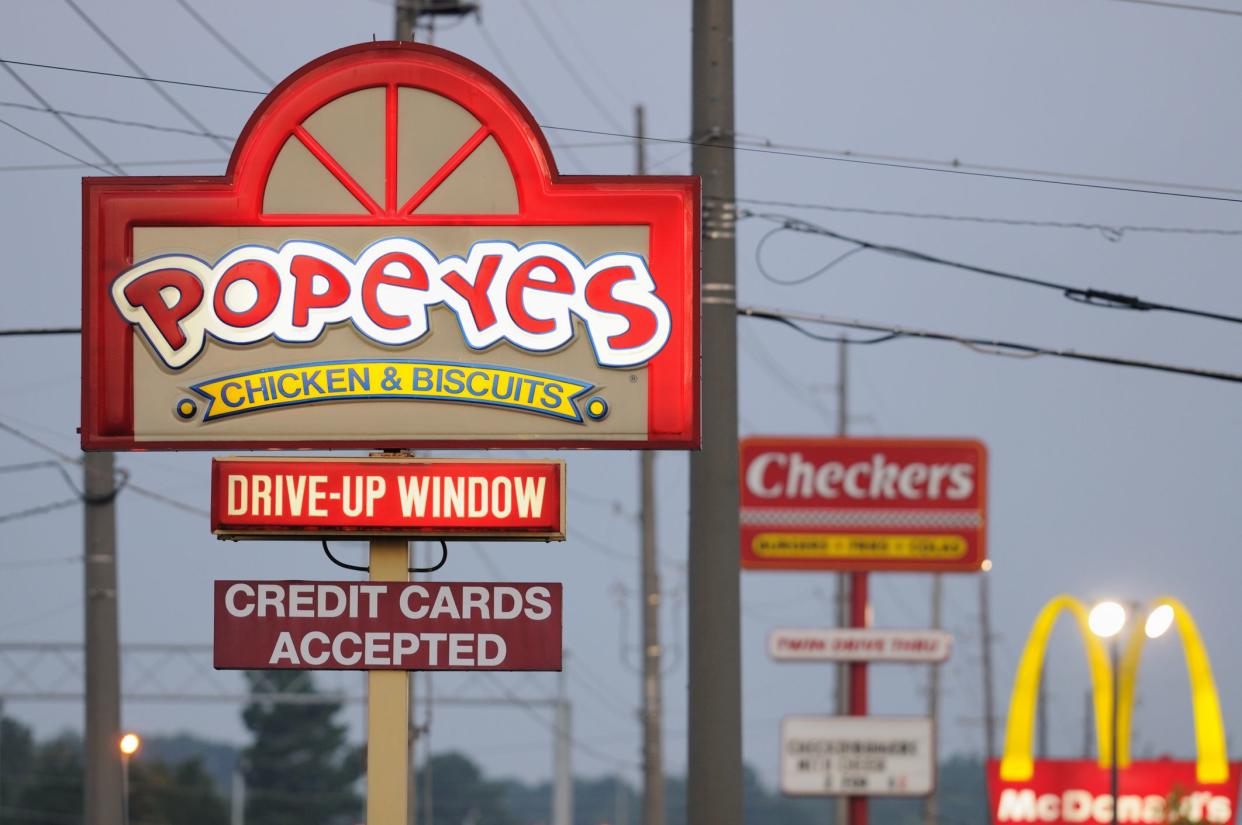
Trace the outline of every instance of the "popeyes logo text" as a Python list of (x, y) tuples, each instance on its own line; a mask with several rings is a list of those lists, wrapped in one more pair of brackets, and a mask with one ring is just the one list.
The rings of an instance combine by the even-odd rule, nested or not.
[(429, 331), (429, 309), (441, 305), (454, 312), (466, 343), (477, 351), (505, 342), (532, 353), (548, 353), (566, 346), (575, 338), (575, 317), (582, 321), (599, 365), (616, 368), (641, 366), (656, 356), (670, 339), (670, 310), (655, 294), (655, 283), (643, 257), (630, 253), (609, 253), (587, 263), (559, 243), (538, 242), (522, 245), (492, 240), (473, 243), (466, 256), (439, 258), (430, 248), (409, 238), (388, 238), (369, 245), (355, 261), (329, 245), (296, 239), (273, 249), (258, 245), (239, 246), (213, 264), (184, 254), (160, 255), (128, 269), (111, 284), (113, 302), (127, 321), (139, 328), (168, 368), (181, 369), (197, 359), (209, 337), (229, 344), (251, 344), (271, 339), (289, 343), (314, 343), (330, 325), (349, 323), (366, 338), (387, 346), (407, 345), (423, 338)]

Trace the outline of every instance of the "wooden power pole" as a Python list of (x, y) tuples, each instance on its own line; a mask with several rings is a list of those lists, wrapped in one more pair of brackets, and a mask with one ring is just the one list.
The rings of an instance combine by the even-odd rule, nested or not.
[[(641, 554), (642, 632), (643, 644), (641, 714), (643, 730), (643, 825), (665, 825), (665, 796), (662, 742), (662, 648), (660, 630), (661, 595), (656, 538), (656, 505), (654, 483), (655, 452), (648, 450), (640, 451)], [(646, 175), (645, 108), (638, 104), (635, 108), (636, 173)]]
[(702, 416), (702, 450), (690, 455), (687, 814), (689, 825), (742, 825), (741, 700), (738, 477), (737, 359), (733, 27), (733, 0), (694, 0), (692, 16), (692, 169), (702, 179), (702, 382), (704, 399), (710, 399), (710, 410)]

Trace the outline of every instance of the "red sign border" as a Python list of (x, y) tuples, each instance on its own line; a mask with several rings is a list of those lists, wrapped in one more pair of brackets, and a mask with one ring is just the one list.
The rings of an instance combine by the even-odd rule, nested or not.
[[(745, 448), (752, 445), (781, 448), (811, 444), (826, 445), (845, 443), (866, 448), (897, 443), (912, 447), (970, 446), (976, 450), (978, 459), (978, 508), (984, 520), (978, 530), (978, 547), (977, 558), (967, 562), (957, 561), (937, 563), (923, 561), (878, 563), (865, 560), (844, 560), (827, 563), (821, 560), (786, 560), (757, 562), (746, 553), (744, 540), (739, 542), (740, 564), (744, 570), (765, 571), (884, 572), (978, 573), (987, 559), (988, 451), (983, 441), (977, 438), (882, 437), (818, 436), (752, 436), (739, 439), (738, 453), (739, 495), (739, 512), (743, 506), (741, 500), (743, 464), (742, 455)], [(892, 530), (854, 530), (855, 533), (880, 532), (892, 533)], [(744, 535), (746, 528), (742, 527), (739, 532)]]
[[(285, 79), (258, 105), (236, 143), (225, 176), (83, 178), (83, 246), (81, 447), (85, 451), (102, 450), (417, 449), (474, 447), (632, 449), (697, 449), (701, 444), (699, 246), (701, 184), (694, 176), (561, 176), (541, 128), (520, 99), (491, 73), (457, 54), (425, 44), (380, 41), (347, 47), (317, 58)], [(264, 440), (136, 441), (133, 432), (132, 362), (134, 343), (130, 327), (110, 303), (108, 273), (119, 273), (132, 262), (132, 228), (143, 225), (238, 226), (614, 225), (639, 224), (650, 227), (650, 269), (679, 273), (684, 282), (660, 293), (677, 325), (677, 332), (648, 366), (648, 433), (646, 439), (591, 440), (568, 438), (534, 442), (520, 436), (468, 441), (425, 438), (358, 440)], [(463, 103), (490, 128), (513, 170), (520, 211), (507, 215), (264, 215), (261, 203), (268, 174), (288, 134), (305, 117), (338, 96), (364, 88), (400, 84), (429, 89)]]
[[(265, 456), (238, 456), (212, 457), (210, 523), (213, 535), (222, 540), (298, 540), (333, 538), (345, 540), (408, 536), (410, 540), (418, 540), (557, 541), (565, 541), (567, 528), (567, 468), (564, 459), (476, 459), (393, 456), (350, 457), (336, 456), (327, 457)], [(343, 530), (319, 529), (313, 526), (301, 527), (282, 525), (255, 525), (248, 529), (222, 529), (219, 510), (218, 481), (223, 462), (253, 462), (298, 464), (303, 462), (326, 463), (358, 463), (455, 465), (460, 464), (525, 465), (557, 465), (559, 480), (559, 529), (554, 531), (462, 529), (452, 530), (436, 527), (414, 530), (366, 528)]]

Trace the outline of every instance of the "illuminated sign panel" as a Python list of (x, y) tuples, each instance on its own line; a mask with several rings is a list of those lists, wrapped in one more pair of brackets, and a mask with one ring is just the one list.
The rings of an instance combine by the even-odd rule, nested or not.
[(697, 178), (560, 176), (540, 128), (513, 94), (482, 68), (433, 46), (378, 42), (344, 49), (309, 64), (275, 89), (252, 115), (223, 178), (93, 178), (84, 180), (83, 446), (87, 449), (202, 449), (279, 447), (392, 448), (475, 446), (697, 447), (699, 440), (698, 185)]
[(944, 439), (785, 438), (754, 437), (741, 440), (740, 453), (741, 559), (743, 566), (754, 569), (977, 571), (986, 557), (985, 541), (987, 478), (986, 448), (979, 441)]
[(223, 538), (261, 538), (360, 537), (401, 534), (410, 538), (563, 540), (565, 533), (565, 464), (560, 461), (516, 461), (401, 458), (335, 459), (243, 457), (212, 460), (212, 532)]

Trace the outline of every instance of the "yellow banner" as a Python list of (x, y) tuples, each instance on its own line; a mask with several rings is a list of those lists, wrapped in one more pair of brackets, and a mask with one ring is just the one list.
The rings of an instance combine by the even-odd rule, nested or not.
[(208, 401), (203, 422), (281, 407), (329, 401), (406, 399), (450, 401), (512, 409), (578, 422), (584, 420), (575, 402), (594, 385), (566, 378), (506, 367), (447, 362), (404, 360), (347, 360), (331, 362), (301, 364), (257, 370), (222, 377), (194, 385), (191, 389)]
[(759, 533), (753, 540), (753, 550), (759, 557), (781, 559), (830, 558), (835, 559), (862, 559), (943, 560), (958, 559), (966, 556), (967, 544), (964, 537), (952, 535), (904, 535)]

